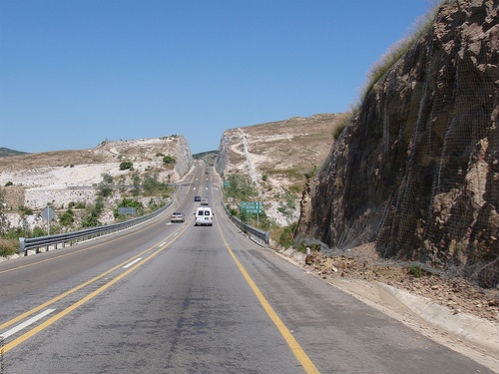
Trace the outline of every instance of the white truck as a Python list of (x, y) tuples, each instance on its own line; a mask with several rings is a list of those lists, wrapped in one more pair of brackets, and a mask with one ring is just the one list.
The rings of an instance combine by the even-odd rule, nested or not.
[(212, 211), (210, 207), (204, 206), (199, 206), (194, 214), (195, 216), (195, 226), (201, 225), (205, 225), (212, 226), (214, 213)]

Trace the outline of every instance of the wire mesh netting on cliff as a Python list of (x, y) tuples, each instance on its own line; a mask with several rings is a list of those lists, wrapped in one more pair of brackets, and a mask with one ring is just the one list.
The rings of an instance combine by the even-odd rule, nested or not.
[(310, 184), (309, 200), (303, 198), (303, 208), (298, 233), (319, 239), (332, 248), (344, 250), (375, 242), (376, 252), (386, 259), (416, 261), (469, 278), (486, 287), (495, 287), (499, 282), (499, 53), (497, 42), (499, 37), (497, 1), (483, 0), (477, 1), (446, 2), (438, 11), (434, 24), (397, 60), (385, 71), (366, 93), (348, 125), (332, 147), (327, 165)]
[(499, 186), (498, 174), (499, 130), (493, 113), (497, 106), (497, 79), (478, 70), (474, 60), (463, 58), (453, 70), (445, 66), (430, 84), (428, 80), (423, 83), (416, 124), (409, 147), (410, 152), (407, 165), (407, 172), (394, 202), (397, 208), (397, 220), (400, 224), (396, 227), (395, 244), (398, 248), (406, 247), (408, 238), (415, 234), (422, 253), (434, 263), (445, 265), (447, 270), (465, 275), (477, 280), (485, 287), (495, 286), (499, 279), (498, 238)]

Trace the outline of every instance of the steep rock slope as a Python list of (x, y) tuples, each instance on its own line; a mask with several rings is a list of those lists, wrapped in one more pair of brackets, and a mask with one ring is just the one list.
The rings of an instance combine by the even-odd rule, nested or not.
[(450, 2), (440, 8), (430, 29), (389, 69), (366, 95), (359, 110), (332, 149), (328, 167), (308, 184), (302, 203), (302, 211), (298, 231), (303, 235), (316, 237), (332, 246), (344, 248), (376, 240), (377, 251), (382, 255), (423, 261), (475, 279), (485, 286), (495, 286), (499, 280), (499, 66), (499, 0), (459, 0)]

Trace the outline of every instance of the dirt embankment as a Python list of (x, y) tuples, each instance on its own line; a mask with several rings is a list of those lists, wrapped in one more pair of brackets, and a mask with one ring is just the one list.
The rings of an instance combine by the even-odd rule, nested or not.
[[(329, 257), (319, 252), (312, 252), (305, 260), (307, 269), (316, 273), (325, 279), (331, 280), (340, 278), (345, 279), (357, 279), (382, 282), (400, 289), (404, 289), (414, 294), (426, 297), (441, 305), (451, 308), (455, 314), (463, 312), (487, 319), (493, 322), (497, 322), (499, 310), (499, 291), (494, 289), (483, 289), (478, 287), (462, 277), (453, 277), (443, 276), (413, 267), (403, 266), (380, 264), (373, 265), (348, 255)], [(383, 262), (378, 257), (377, 261)]]
[(311, 175), (321, 168), (328, 155), (331, 145), (334, 140), (334, 130), (345, 118), (346, 114), (318, 114), (310, 117), (295, 117), (282, 121), (272, 122), (234, 129), (226, 130), (221, 139), (216, 165), (216, 169), (219, 174), (225, 177), (232, 173), (243, 174), (251, 176), (254, 186), (258, 191), (258, 200), (265, 202), (265, 212), (274, 221), (282, 227), (298, 220), (300, 211), (299, 199), (306, 181), (306, 175)]

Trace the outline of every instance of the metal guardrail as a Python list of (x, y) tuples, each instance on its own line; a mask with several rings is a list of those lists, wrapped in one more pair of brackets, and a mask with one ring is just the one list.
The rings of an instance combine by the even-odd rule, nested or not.
[(163, 212), (173, 204), (175, 194), (178, 191), (176, 190), (171, 200), (167, 204), (153, 212), (130, 220), (118, 223), (102, 226), (87, 229), (66, 233), (45, 236), (32, 238), (19, 238), (20, 246), (19, 252), (24, 252), (24, 255), (27, 256), (28, 250), (37, 248), (37, 253), (40, 248), (54, 246), (55, 246), (55, 250), (60, 243), (64, 249), (67, 244), (71, 245), (74, 243), (84, 240), (125, 229), (148, 220), (158, 215)]
[(270, 232), (267, 232), (254, 227), (243, 222), (237, 217), (233, 216), (227, 208), (224, 202), (225, 198), (225, 193), (222, 185), (223, 198), (221, 202), (224, 209), (227, 214), (232, 221), (244, 232), (248, 234), (252, 237), (264, 242), (264, 243), (268, 245), (270, 240)]

